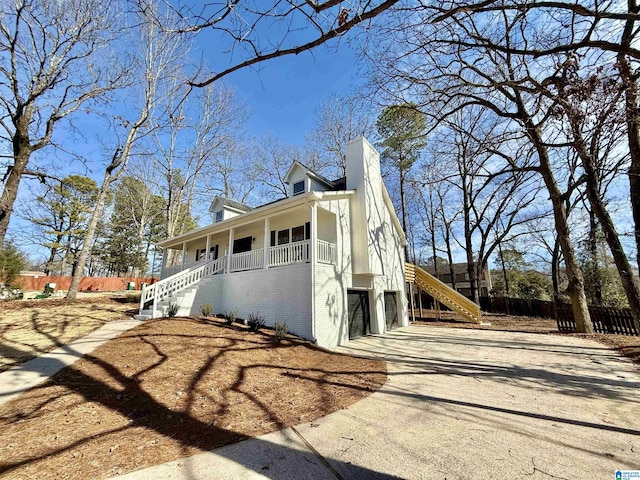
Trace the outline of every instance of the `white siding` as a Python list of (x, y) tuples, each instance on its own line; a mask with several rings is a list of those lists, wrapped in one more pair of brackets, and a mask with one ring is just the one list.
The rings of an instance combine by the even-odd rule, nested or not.
[(350, 275), (344, 275), (336, 266), (319, 264), (315, 270), (315, 312), (316, 336), (318, 345), (327, 348), (332, 348), (348, 341), (348, 321), (346, 297), (347, 281)]
[(399, 310), (400, 324), (405, 326), (408, 322), (405, 290), (404, 267), (404, 254), (401, 238), (395, 228), (391, 213), (384, 200), (384, 186), (380, 171), (379, 154), (363, 137), (350, 143), (347, 147), (347, 188), (357, 190), (351, 209), (353, 220), (352, 227), (353, 255), (353, 274), (373, 275), (372, 288), (371, 323), (373, 332), (383, 332), (385, 327), (384, 314), (384, 291), (396, 291), (402, 300)]
[(200, 304), (212, 303), (215, 314), (237, 309), (239, 317), (246, 319), (253, 312), (264, 316), (267, 326), (273, 326), (275, 321), (286, 322), (291, 332), (304, 338), (312, 339), (311, 314), (311, 270), (309, 264), (298, 264), (271, 269), (247, 271), (215, 276), (205, 280), (198, 289), (191, 307), (191, 315), (200, 315)]
[[(346, 297), (346, 291), (351, 285), (351, 223), (349, 199), (345, 198), (319, 202), (319, 219), (324, 220), (319, 226), (319, 235), (329, 235), (331, 231), (336, 231), (336, 241), (337, 261), (336, 265), (316, 265), (314, 280), (315, 295), (314, 299), (316, 334), (318, 345), (329, 348), (348, 342), (348, 321)], [(336, 224), (331, 227), (326, 223), (331, 218)], [(325, 214), (330, 211), (333, 215)]]

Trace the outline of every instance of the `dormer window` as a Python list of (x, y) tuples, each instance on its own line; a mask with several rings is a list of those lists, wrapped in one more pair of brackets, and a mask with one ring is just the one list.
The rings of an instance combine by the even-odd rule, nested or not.
[(293, 188), (293, 195), (297, 195), (305, 192), (305, 180), (303, 180), (298, 182), (294, 183)]
[(218, 211), (217, 213), (216, 211), (215, 219), (216, 223), (219, 222), (221, 222), (223, 219), (223, 211)]

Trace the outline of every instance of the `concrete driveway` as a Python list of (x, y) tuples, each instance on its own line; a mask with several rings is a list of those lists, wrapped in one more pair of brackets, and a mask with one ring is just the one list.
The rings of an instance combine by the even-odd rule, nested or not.
[(462, 479), (615, 479), (615, 470), (640, 470), (640, 369), (598, 343), (573, 337), (416, 326), (407, 327), (385, 335), (362, 338), (339, 351), (384, 358), (388, 362), (389, 380), (382, 389), (359, 403), (316, 421), (185, 459), (127, 475), (128, 479), (220, 478), (327, 479), (399, 478), (453, 480)]

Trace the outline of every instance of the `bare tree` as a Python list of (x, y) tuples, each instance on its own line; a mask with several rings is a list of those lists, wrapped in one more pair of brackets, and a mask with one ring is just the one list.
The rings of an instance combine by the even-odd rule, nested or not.
[(550, 197), (557, 232), (569, 279), (567, 292), (571, 300), (578, 330), (589, 333), (593, 331), (584, 291), (584, 281), (571, 239), (564, 194), (559, 188), (556, 165), (552, 164), (551, 145), (548, 129), (551, 111), (547, 102), (541, 102), (540, 95), (530, 89), (527, 80), (534, 76), (532, 70), (541, 71), (553, 66), (543, 63), (529, 64), (523, 56), (493, 48), (486, 43), (510, 46), (518, 42), (527, 43), (517, 35), (529, 33), (526, 29), (513, 29), (514, 17), (500, 14), (480, 19), (462, 9), (433, 24), (440, 14), (439, 7), (422, 6), (403, 17), (403, 22), (388, 35), (389, 43), (380, 46), (386, 51), (380, 62), (384, 74), (379, 84), (380, 88), (389, 95), (399, 92), (413, 93), (437, 124), (457, 112), (472, 106), (484, 107), (502, 119), (505, 131), (520, 132), (522, 140), (530, 144), (532, 155), (503, 157), (514, 174), (536, 172), (541, 176)]
[(78, 260), (78, 267), (74, 274), (66, 298), (70, 300), (76, 300), (79, 285), (92, 244), (98, 223), (101, 218), (110, 187), (125, 171), (134, 149), (140, 141), (152, 128), (151, 121), (165, 82), (167, 77), (175, 74), (175, 60), (184, 54), (184, 44), (172, 35), (164, 34), (151, 22), (145, 22), (143, 17), (138, 22), (136, 43), (139, 48), (131, 71), (137, 76), (135, 85), (141, 87), (139, 94), (139, 107), (137, 117), (131, 120), (119, 117), (121, 141), (114, 146), (113, 152), (104, 172), (102, 183), (99, 190), (91, 219), (89, 223), (84, 244)]
[[(513, 169), (509, 166), (516, 162), (514, 157), (527, 157), (526, 153), (517, 148), (517, 138), (501, 133), (502, 121), (491, 112), (481, 107), (470, 106), (451, 115), (443, 122), (442, 129), (434, 140), (441, 142), (439, 161), (450, 162), (451, 169), (441, 180), (450, 184), (457, 193), (453, 201), (459, 208), (462, 225), (460, 236), (453, 235), (465, 252), (472, 300), (479, 302), (481, 279), (491, 256), (502, 242), (528, 232), (528, 224), (539, 216), (535, 206), (540, 184), (528, 168)], [(451, 226), (446, 226), (448, 231), (452, 230)]]
[(2, 179), (3, 189), (0, 199), (0, 247), (4, 241), (21, 179), (29, 174), (43, 178), (43, 172), (28, 169), (34, 153), (52, 144), (53, 134), (59, 124), (92, 100), (98, 100), (122, 84), (123, 72), (108, 59), (108, 45), (118, 34), (115, 7), (114, 3), (97, 0), (73, 0), (62, 2), (54, 0), (26, 0), (18, 2), (4, 2), (0, 8), (0, 119), (1, 139), (11, 146), (5, 173)]
[(316, 165), (302, 160), (302, 153), (297, 147), (283, 143), (276, 136), (269, 134), (256, 141), (253, 150), (253, 167), (261, 187), (260, 196), (266, 200), (274, 200), (288, 196), (288, 188), (285, 182), (285, 176), (294, 161), (297, 160), (309, 168), (315, 168)]
[(335, 177), (341, 177), (346, 175), (346, 146), (350, 141), (362, 136), (369, 136), (374, 130), (374, 121), (360, 99), (343, 96), (333, 95), (321, 103), (315, 115), (315, 127), (307, 136), (307, 142), (319, 158), (320, 167), (319, 172)]
[[(209, 85), (236, 71), (279, 57), (299, 54), (340, 38), (354, 27), (361, 25), (367, 27), (372, 19), (400, 1), (398, 0), (353, 0), (346, 5), (340, 0), (294, 0), (255, 2), (241, 2), (237, 0), (201, 4), (200, 2), (184, 3), (175, 8), (172, 3), (166, 2), (184, 21), (178, 31), (186, 33), (205, 32), (209, 35), (216, 35), (234, 56), (223, 56), (226, 61), (212, 67), (216, 73), (202, 75), (202, 79), (191, 84), (197, 87)], [(162, 26), (162, 20), (158, 18), (158, 24)]]
[(198, 196), (208, 191), (202, 177), (217, 174), (216, 159), (228, 152), (236, 140), (238, 130), (246, 117), (243, 106), (235, 101), (233, 92), (223, 86), (211, 86), (200, 89), (185, 101), (180, 85), (176, 84), (164, 107), (168, 117), (167, 128), (155, 130), (155, 135), (158, 153), (153, 157), (158, 173), (156, 180), (156, 191), (165, 198), (166, 206), (167, 236), (172, 237), (184, 233), (186, 226), (185, 220), (192, 215), (194, 202), (199, 200)]
[(475, 1), (462, 5), (457, 2), (444, 2), (433, 21), (440, 22), (456, 17), (463, 11), (468, 15), (484, 15), (503, 14), (515, 18), (524, 31), (537, 30), (536, 35), (530, 35), (526, 42), (515, 44), (502, 43), (498, 45), (479, 34), (472, 42), (508, 55), (520, 55), (534, 60), (552, 55), (573, 55), (581, 56), (595, 52), (601, 65), (608, 65), (617, 69), (625, 97), (624, 105), (627, 128), (627, 141), (631, 160), (628, 171), (631, 210), (634, 218), (634, 234), (636, 246), (637, 264), (640, 269), (640, 119), (637, 113), (640, 106), (640, 91), (637, 72), (640, 60), (640, 50), (638, 46), (638, 12), (639, 6), (637, 0), (630, 0), (626, 2), (578, 0), (571, 2), (558, 2), (511, 0), (505, 1), (491, 0), (479, 2)]

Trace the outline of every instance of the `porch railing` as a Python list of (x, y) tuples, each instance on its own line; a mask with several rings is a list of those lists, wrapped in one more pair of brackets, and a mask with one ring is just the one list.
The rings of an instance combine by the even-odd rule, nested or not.
[(335, 244), (319, 239), (317, 242), (318, 250), (317, 255), (319, 263), (332, 264), (336, 264), (336, 248)]
[(270, 247), (269, 252), (269, 265), (270, 267), (310, 261), (310, 240), (305, 240), (296, 242)]
[[(275, 267), (298, 263), (310, 262), (310, 239), (296, 242), (280, 245), (268, 248), (267, 267)], [(232, 255), (230, 263), (230, 272), (259, 269), (264, 268), (264, 249), (258, 249), (247, 252)], [(169, 267), (163, 271), (165, 278), (154, 285), (158, 285), (168, 279), (173, 278), (178, 274), (186, 274), (190, 272), (200, 271), (201, 268), (215, 263), (216, 267), (215, 273), (227, 273), (226, 256), (213, 262), (207, 260)], [(317, 243), (317, 257), (319, 263), (330, 264), (335, 264), (337, 259), (335, 244), (319, 239)]]
[(230, 269), (232, 271), (250, 270), (263, 268), (264, 264), (264, 258), (263, 249), (259, 249), (232, 255)]

